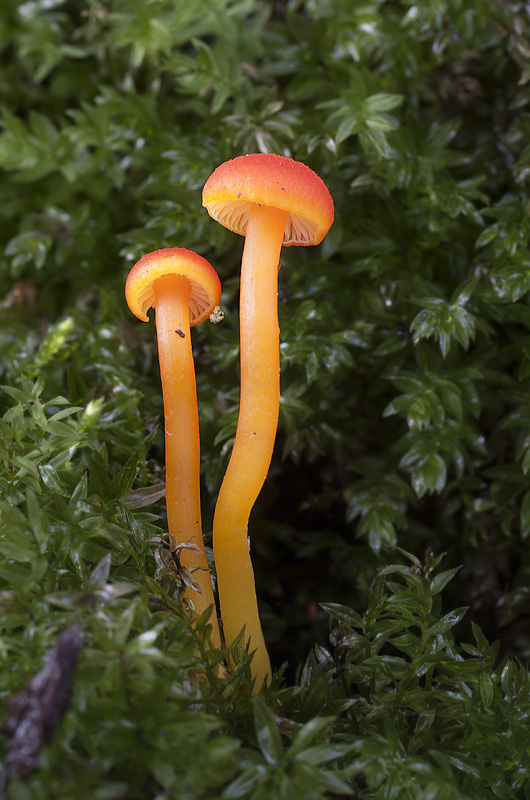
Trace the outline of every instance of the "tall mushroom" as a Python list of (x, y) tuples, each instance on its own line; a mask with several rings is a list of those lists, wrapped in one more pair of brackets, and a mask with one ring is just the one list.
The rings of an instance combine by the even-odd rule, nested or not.
[(142, 257), (131, 270), (127, 278), (125, 292), (128, 305), (133, 314), (143, 321), (148, 321), (147, 310), (154, 306), (156, 315), (156, 325), (165, 419), (166, 501), (169, 533), (172, 545), (190, 543), (196, 548), (182, 548), (181, 563), (191, 574), (201, 592), (186, 587), (185, 598), (192, 602), (196, 612), (200, 614), (212, 605), (212, 642), (217, 647), (221, 646), (210, 575), (202, 535), (200, 499), (200, 458), (199, 425), (195, 374), (191, 341), (190, 328), (207, 319), (220, 300), (221, 286), (217, 273), (206, 260), (194, 252), (180, 248), (168, 248), (152, 252)]
[(319, 244), (334, 220), (333, 201), (323, 181), (305, 164), (274, 154), (254, 154), (239, 157), (220, 165), (209, 178), (203, 189), (203, 203), (211, 217), (229, 229), (246, 237), (241, 268), (240, 306), (240, 340), (241, 386), (239, 417), (234, 445), (227, 471), (220, 490), (214, 517), (213, 540), (223, 630), (227, 644), (231, 643), (245, 625), (245, 636), (255, 653), (251, 664), (256, 692), (270, 676), (270, 664), (260, 624), (247, 532), (250, 513), (265, 480), (271, 461), (279, 413), (280, 384), (277, 284), (278, 265), (282, 246)]

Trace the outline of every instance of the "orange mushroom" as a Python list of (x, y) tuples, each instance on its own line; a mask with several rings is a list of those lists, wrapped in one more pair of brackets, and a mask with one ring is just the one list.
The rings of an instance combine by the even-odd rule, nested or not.
[(199, 615), (211, 606), (212, 642), (217, 647), (221, 646), (210, 575), (202, 535), (200, 499), (200, 458), (199, 425), (195, 374), (191, 342), (190, 328), (207, 319), (219, 302), (221, 291), (220, 281), (214, 269), (204, 258), (189, 250), (178, 248), (166, 248), (144, 255), (134, 266), (127, 277), (125, 292), (128, 305), (133, 314), (143, 321), (148, 321), (147, 310), (154, 306), (156, 314), (156, 325), (165, 417), (166, 489), (166, 502), (169, 532), (172, 545), (187, 543), (194, 544), (195, 548), (182, 548), (181, 563), (191, 574), (200, 591), (186, 587), (185, 596)]
[(333, 201), (323, 181), (305, 164), (274, 154), (254, 154), (239, 157), (220, 165), (209, 178), (203, 189), (203, 204), (212, 217), (229, 229), (246, 237), (241, 268), (240, 306), (240, 340), (241, 386), (239, 417), (234, 445), (227, 471), (220, 490), (214, 517), (213, 540), (223, 630), (228, 646), (245, 626), (245, 635), (255, 653), (251, 665), (257, 691), (270, 676), (270, 663), (261, 628), (247, 534), (250, 512), (265, 480), (271, 461), (278, 420), (280, 391), (279, 336), (277, 301), (277, 273), (282, 245), (312, 245), (322, 241), (334, 219)]

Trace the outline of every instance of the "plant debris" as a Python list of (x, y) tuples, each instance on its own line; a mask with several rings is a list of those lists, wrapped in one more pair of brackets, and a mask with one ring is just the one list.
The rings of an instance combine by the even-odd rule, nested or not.
[(60, 635), (44, 666), (20, 693), (7, 701), (9, 715), (2, 725), (1, 730), (8, 737), (2, 779), (0, 783), (1, 791), (0, 797), (4, 800), (8, 775), (13, 774), (20, 778), (25, 778), (36, 769), (43, 745), (50, 742), (68, 707), (72, 688), (73, 672), (83, 641), (80, 625), (76, 622)]

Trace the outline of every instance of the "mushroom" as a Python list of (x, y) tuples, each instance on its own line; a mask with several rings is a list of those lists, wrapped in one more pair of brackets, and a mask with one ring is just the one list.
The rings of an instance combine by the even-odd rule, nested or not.
[(289, 158), (273, 154), (253, 154), (237, 157), (219, 166), (208, 179), (203, 190), (203, 203), (211, 217), (229, 229), (246, 237), (242, 261), (240, 296), (240, 341), (241, 387), (239, 416), (235, 440), (229, 464), (218, 497), (213, 524), (213, 540), (223, 632), (228, 646), (245, 627), (245, 636), (254, 655), (251, 664), (255, 690), (259, 690), (270, 675), (270, 663), (261, 628), (247, 534), (250, 513), (265, 480), (271, 461), (278, 420), (280, 395), (279, 334), (277, 299), (277, 278), (281, 246), (319, 244), (334, 220), (333, 201), (323, 181), (307, 166)]
[[(126, 281), (125, 294), (128, 305), (133, 314), (141, 320), (148, 322), (147, 309), (155, 307), (157, 336), (165, 419), (166, 501), (168, 523), (171, 545), (188, 544), (194, 546), (181, 548), (180, 564), (190, 572), (199, 591), (187, 586), (184, 593), (185, 598), (192, 603), (197, 614), (201, 614), (209, 607), (215, 610), (210, 574), (202, 536), (200, 497), (200, 459), (199, 426), (195, 374), (191, 341), (190, 328), (206, 320), (219, 302), (221, 291), (220, 281), (213, 267), (203, 258), (194, 252), (180, 248), (168, 248), (152, 252), (144, 256), (133, 266)], [(216, 613), (211, 613), (212, 641), (215, 647), (221, 647)]]

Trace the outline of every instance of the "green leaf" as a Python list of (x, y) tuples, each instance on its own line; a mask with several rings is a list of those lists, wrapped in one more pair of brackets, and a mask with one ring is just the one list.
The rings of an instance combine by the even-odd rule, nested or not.
[(283, 758), (283, 750), (280, 733), (276, 724), (266, 704), (262, 698), (257, 695), (253, 695), (252, 700), (254, 719), (254, 725), (259, 746), (267, 762), (272, 765), (277, 765), (281, 763)]
[(479, 692), (481, 700), (483, 704), (486, 709), (490, 707), (493, 699), (493, 683), (491, 677), (485, 673), (481, 673), (479, 680)]
[(165, 483), (158, 483), (151, 486), (128, 492), (124, 497), (122, 494), (122, 501), (133, 508), (141, 508), (152, 504), (163, 498), (165, 495)]
[(432, 626), (428, 629), (429, 636), (434, 637), (446, 632), (456, 625), (464, 617), (468, 610), (468, 607), (463, 607), (448, 613)]
[(520, 514), (520, 528), (521, 538), (524, 540), (529, 536), (530, 532), (530, 491), (526, 491), (524, 495), (521, 505)]
[(88, 581), (88, 587), (91, 589), (97, 589), (105, 586), (109, 579), (111, 563), (111, 555), (107, 554), (92, 571)]
[(50, 489), (65, 497), (69, 497), (70, 493), (66, 485), (57, 470), (53, 468), (51, 464), (42, 464), (39, 468), (42, 479), (45, 485)]
[(392, 110), (400, 106), (403, 101), (403, 95), (383, 93), (378, 93), (366, 98), (363, 103), (364, 107), (369, 114), (383, 112)]
[(413, 471), (412, 478), (412, 484), (416, 494), (420, 497), (427, 492), (431, 493), (435, 492), (440, 493), (445, 487), (447, 476), (447, 469), (444, 459), (438, 454), (434, 453), (426, 458), (421, 465)]
[(108, 493), (116, 498), (120, 498), (127, 494), (131, 489), (134, 483), (138, 469), (139, 463), (139, 456), (136, 452), (128, 459), (120, 473), (111, 481), (108, 489)]
[(360, 627), (362, 626), (362, 619), (357, 612), (343, 605), (336, 603), (320, 603), (322, 609), (331, 616), (341, 621), (347, 622)]
[(454, 577), (459, 571), (461, 567), (457, 567), (452, 569), (444, 571), (435, 576), (430, 585), (430, 591), (433, 596), (443, 591), (446, 586)]
[(27, 396), (20, 390), (15, 387), (5, 385), (1, 385), (0, 388), (18, 402), (25, 404), (28, 400)]
[(343, 120), (338, 127), (335, 135), (335, 139), (338, 144), (344, 141), (359, 130), (360, 126), (360, 117), (356, 114), (352, 114), (351, 116)]
[[(303, 725), (296, 733), (293, 742), (288, 751), (290, 759), (297, 757), (315, 764), (320, 764), (338, 757), (340, 755), (333, 755), (334, 751), (332, 747), (315, 748), (310, 746), (316, 739), (320, 738), (326, 729), (330, 727), (333, 722), (334, 717), (319, 717), (311, 720)], [(313, 752), (314, 758), (309, 758), (307, 754), (310, 748)], [(339, 753), (341, 748), (336, 748)]]

